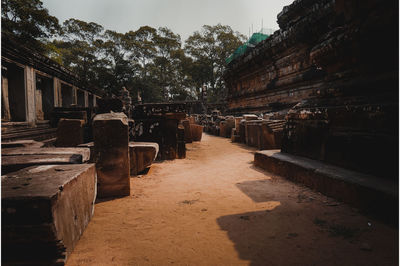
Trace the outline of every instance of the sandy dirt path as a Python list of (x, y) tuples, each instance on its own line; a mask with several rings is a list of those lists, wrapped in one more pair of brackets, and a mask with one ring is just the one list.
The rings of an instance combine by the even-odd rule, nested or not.
[(254, 150), (241, 144), (232, 144), (229, 139), (204, 135), (202, 142), (187, 144), (187, 159), (154, 163), (149, 173), (139, 178), (131, 178), (131, 196), (96, 203), (94, 216), (69, 259), (67, 265), (269, 265), (395, 265), (398, 261), (398, 233), (396, 229), (360, 214), (354, 209), (301, 186), (253, 167), (252, 163)]

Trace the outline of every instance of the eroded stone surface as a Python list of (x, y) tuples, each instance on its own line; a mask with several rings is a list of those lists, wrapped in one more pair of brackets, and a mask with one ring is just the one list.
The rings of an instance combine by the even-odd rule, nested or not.
[(2, 157), (5, 156), (31, 155), (70, 155), (82, 156), (82, 162), (86, 162), (89, 160), (90, 156), (90, 150), (86, 148), (53, 148), (47, 147), (49, 148), (16, 148), (2, 149), (1, 153)]
[(204, 127), (200, 125), (192, 124), (190, 124), (190, 128), (193, 141), (201, 141), (203, 130)]
[(55, 145), (58, 147), (75, 147), (84, 142), (84, 126), (85, 122), (84, 120), (74, 119), (60, 119), (58, 123), (57, 134), (57, 139)]
[(95, 153), (97, 174), (98, 178), (98, 197), (127, 196), (130, 194), (129, 172), (130, 174), (129, 163), (129, 150), (128, 145), (129, 141), (128, 132), (128, 121), (126, 115), (122, 113), (103, 113), (95, 116), (93, 120), (94, 151)]
[(146, 142), (129, 142), (130, 167), (130, 175), (132, 176), (136, 175), (141, 172), (147, 168), (151, 166), (152, 162), (156, 159), (159, 149), (158, 143)]
[(82, 155), (78, 154), (60, 154), (58, 155), (18, 155), (2, 156), (1, 161), (1, 168), (2, 174), (7, 174), (11, 172), (17, 171), (24, 168), (36, 165), (47, 165), (70, 164), (82, 164)]
[(286, 152), (322, 161), (366, 173), (396, 180), (398, 175), (397, 124), (392, 122), (398, 120), (398, 60), (391, 56), (398, 52), (397, 27), (398, 13), (395, 1), (366, 0), (361, 9), (357, 1), (331, 0), (296, 0), (277, 16), (280, 29), (240, 57), (230, 63), (224, 77), (229, 92), (228, 103), (228, 112), (240, 115), (246, 112), (261, 113), (269, 113), (264, 118), (273, 119), (287, 119), (282, 140), (282, 149)]
[(3, 247), (2, 262), (12, 265), (20, 264), (41, 265), (54, 265), (58, 263), (63, 264), (73, 249), (89, 222), (93, 214), (96, 194), (96, 177), (94, 164), (80, 164), (78, 165), (46, 165), (31, 167), (2, 176), (2, 241)]
[(185, 142), (187, 143), (191, 143), (192, 141), (192, 136), (191, 131), (190, 124), (189, 120), (185, 119), (181, 121), (182, 125), (184, 126), (185, 132)]

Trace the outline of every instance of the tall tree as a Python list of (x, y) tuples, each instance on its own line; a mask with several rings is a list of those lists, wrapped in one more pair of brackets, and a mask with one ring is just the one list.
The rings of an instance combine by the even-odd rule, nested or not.
[(70, 19), (63, 22), (61, 39), (53, 40), (52, 43), (47, 45), (48, 47), (53, 48), (49, 55), (61, 61), (64, 66), (70, 69), (80, 77), (83, 83), (83, 86), (87, 86), (90, 84), (96, 84), (98, 79), (98, 74), (96, 70), (101, 62), (99, 56), (101, 47), (104, 42), (102, 39), (103, 26), (92, 22), (88, 23), (77, 19)]
[(45, 46), (41, 43), (47, 39), (58, 33), (60, 29), (60, 26), (57, 18), (49, 14), (48, 10), (43, 7), (43, 3), (39, 0), (2, 0), (1, 13), (2, 31), (13, 35), (29, 46), (41, 52), (45, 51)]
[(177, 87), (177, 83), (176, 74), (177, 76), (176, 68), (179, 63), (179, 59), (176, 55), (181, 49), (181, 45), (180, 36), (175, 34), (169, 29), (165, 27), (160, 27), (157, 32), (154, 39), (154, 45), (156, 49), (156, 55), (154, 59), (154, 63), (153, 74), (156, 79), (164, 97), (164, 101), (168, 101), (171, 97), (171, 93), (172, 88)]
[(225, 60), (236, 48), (242, 44), (245, 39), (245, 36), (232, 30), (230, 26), (229, 26), (219, 24), (214, 26), (204, 25), (201, 31), (197, 31), (186, 40), (185, 47), (186, 51), (193, 59), (192, 73), (193, 79), (197, 86), (201, 84), (208, 86), (209, 90), (209, 100), (213, 102), (223, 101), (226, 97), (226, 91), (222, 76), (225, 69)]

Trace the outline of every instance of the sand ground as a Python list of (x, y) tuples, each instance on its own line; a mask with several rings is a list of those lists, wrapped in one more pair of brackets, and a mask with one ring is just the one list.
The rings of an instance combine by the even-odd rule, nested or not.
[(95, 214), (69, 259), (67, 265), (278, 265), (398, 265), (398, 229), (361, 214), (355, 209), (294, 183), (256, 168), (252, 165), (255, 150), (244, 145), (231, 143), (228, 139), (203, 134), (203, 141), (187, 145), (187, 159), (161, 162), (153, 164), (149, 173), (138, 178), (131, 178), (131, 196), (99, 202), (95, 205)]

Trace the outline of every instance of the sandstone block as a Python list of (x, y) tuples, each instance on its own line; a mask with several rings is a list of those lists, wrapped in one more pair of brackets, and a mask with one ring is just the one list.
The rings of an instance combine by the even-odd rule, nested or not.
[(129, 175), (130, 171), (129, 166), (129, 150), (128, 146), (129, 142), (128, 137), (128, 123), (126, 115), (122, 113), (107, 113), (96, 115), (93, 121), (94, 149), (95, 153), (97, 174), (98, 178), (98, 197), (122, 196), (126, 196), (130, 195), (130, 184)]
[(261, 144), (261, 120), (255, 120), (251, 121), (247, 121), (245, 122), (246, 128), (246, 144), (250, 146), (259, 148), (260, 150)]
[(178, 136), (177, 141), (177, 151), (176, 158), (180, 159), (184, 159), (186, 156), (186, 148), (185, 144), (184, 137), (185, 130), (183, 125), (181, 123), (178, 127), (177, 136)]
[(2, 174), (6, 174), (17, 171), (24, 168), (37, 165), (48, 165), (71, 164), (82, 164), (82, 155), (78, 154), (60, 154), (58, 155), (20, 155), (2, 156), (1, 165)]
[(242, 143), (246, 143), (246, 133), (245, 120), (241, 120), (240, 125), (239, 123), (239, 128), (240, 142)]
[(52, 155), (55, 157), (59, 155), (68, 155), (73, 156), (76, 158), (81, 157), (81, 163), (86, 162), (89, 160), (90, 156), (90, 150), (86, 148), (52, 148), (48, 147), (50, 148), (16, 148), (2, 149), (1, 153), (2, 157), (7, 156), (11, 156), (34, 155)]
[(189, 120), (186, 119), (181, 121), (183, 126), (184, 126), (185, 132), (185, 142), (187, 143), (191, 143), (192, 141), (192, 136), (190, 127), (190, 123)]
[(95, 162), (95, 158), (94, 154), (95, 156), (94, 147), (94, 142), (90, 142), (86, 143), (83, 143), (79, 145), (78, 146), (78, 147), (83, 148), (88, 148), (90, 151), (90, 157), (88, 161), (88, 162), (93, 163)]
[(227, 133), (226, 135), (226, 121), (221, 121), (219, 124), (219, 136), (224, 137), (226, 137)]
[(285, 124), (285, 120), (265, 120), (261, 122), (260, 143), (260, 149), (263, 150), (276, 149), (280, 149), (281, 147), (281, 142), (283, 135), (283, 128)]
[(240, 121), (244, 118), (242, 117), (235, 117), (235, 125), (236, 133), (239, 134), (240, 130)]
[(200, 125), (192, 124), (190, 124), (190, 128), (193, 142), (194, 141), (201, 141), (203, 130), (204, 127)]
[(63, 265), (90, 221), (94, 211), (94, 203), (96, 195), (96, 176), (94, 164), (81, 164), (77, 165), (47, 165), (31, 167), (2, 176), (2, 258), (2, 262), (9, 265), (55, 265), (59, 263)]
[(244, 116), (243, 114), (243, 119), (247, 120), (245, 121), (257, 120), (258, 118), (256, 115), (252, 114), (245, 114)]
[(188, 119), (190, 124), (195, 124), (196, 122), (195, 117), (193, 116), (191, 116), (186, 119)]
[(58, 124), (57, 133), (57, 137), (55, 145), (58, 147), (75, 147), (84, 142), (84, 126), (85, 122), (84, 120), (76, 119), (60, 119)]
[(156, 159), (159, 149), (158, 143), (148, 142), (129, 142), (130, 167), (130, 176), (134, 176), (151, 166), (152, 162)]

